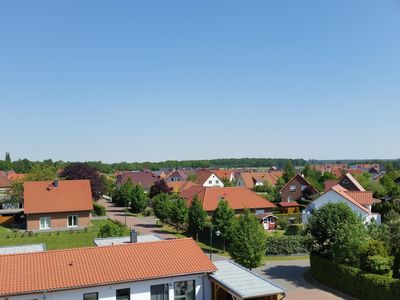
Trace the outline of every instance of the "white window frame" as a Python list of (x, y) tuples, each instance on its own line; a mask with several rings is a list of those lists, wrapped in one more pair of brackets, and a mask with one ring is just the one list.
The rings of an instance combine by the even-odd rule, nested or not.
[[(44, 216), (39, 218), (39, 228), (40, 230), (51, 229), (51, 217), (49, 216)], [(42, 220), (48, 220), (48, 222), (44, 221), (44, 224), (43, 224)], [(47, 225), (48, 226), (43, 226), (41, 225)]]
[(296, 185), (291, 185), (290, 188), (290, 192), (295, 192), (297, 189)]
[[(69, 215), (67, 218), (67, 227), (69, 228), (78, 227), (79, 222), (79, 218), (78, 215)], [(69, 219), (70, 221), (70, 216), (73, 224), (74, 223), (73, 221), (75, 216), (76, 220), (75, 224), (71, 225), (70, 224)]]

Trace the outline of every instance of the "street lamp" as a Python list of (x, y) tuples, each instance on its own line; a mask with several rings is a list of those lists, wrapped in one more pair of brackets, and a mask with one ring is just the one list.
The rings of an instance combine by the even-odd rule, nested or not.
[(211, 225), (210, 228), (210, 260), (212, 260), (212, 234), (214, 226), (216, 229), (217, 227), (217, 231), (215, 233), (217, 237), (218, 235), (218, 238), (221, 234), (217, 225)]

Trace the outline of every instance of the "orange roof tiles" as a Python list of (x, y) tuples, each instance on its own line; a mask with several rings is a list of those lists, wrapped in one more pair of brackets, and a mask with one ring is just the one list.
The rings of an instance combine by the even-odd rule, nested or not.
[(278, 178), (268, 172), (242, 172), (240, 175), (242, 178), (246, 187), (252, 189), (257, 181), (262, 182), (266, 181), (273, 185), (277, 185)]
[(179, 239), (172, 240), (133, 244), (49, 251), (48, 252), (5, 255), (0, 256), (0, 296), (23, 294), (103, 285), (185, 275), (214, 272), (216, 268), (204, 253), (192, 239)]
[(187, 190), (194, 186), (199, 186), (199, 185), (193, 182), (189, 181), (170, 181), (172, 182), (167, 182), (167, 184), (171, 189), (172, 187), (173, 192), (182, 192)]
[(202, 202), (205, 211), (213, 211), (217, 208), (219, 200), (226, 200), (229, 204), (230, 207), (236, 210), (241, 210), (246, 208), (250, 209), (263, 208), (273, 208), (277, 206), (256, 193), (246, 188), (240, 187), (225, 187), (223, 188), (215, 187), (213, 188), (204, 188), (198, 191), (189, 197), (185, 197), (184, 193), (181, 194), (181, 196), (189, 201), (193, 199), (194, 195), (197, 195)]
[(210, 171), (201, 170), (196, 173), (196, 177), (195, 182), (196, 183), (200, 185), (203, 185), (209, 177), (213, 175), (211, 174), (214, 174), (219, 178), (214, 172)]
[(372, 192), (364, 191), (346, 191), (347, 194), (355, 200), (362, 205), (372, 205), (373, 203), (373, 194)]
[(348, 193), (347, 189), (344, 188), (339, 184), (336, 185), (331, 188), (331, 189), (340, 195), (345, 198), (356, 206), (368, 213), (370, 213), (370, 210), (366, 207), (358, 202), (358, 201), (348, 194)]
[(92, 197), (91, 193), (90, 182), (89, 180), (58, 180), (58, 187), (55, 186), (53, 181), (29, 181), (24, 183), (24, 210), (26, 214), (58, 212), (81, 211), (87, 211), (93, 209)]
[(212, 170), (212, 171), (217, 177), (221, 179), (225, 178), (229, 180), (232, 178), (233, 178), (233, 170), (225, 169), (214, 169), (216, 170)]
[(5, 175), (1, 175), (3, 176), (0, 176), (0, 188), (10, 188), (12, 183), (10, 179)]

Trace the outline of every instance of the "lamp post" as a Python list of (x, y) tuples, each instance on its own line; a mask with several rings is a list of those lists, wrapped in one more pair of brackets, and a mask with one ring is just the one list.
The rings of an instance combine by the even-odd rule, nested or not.
[(214, 226), (216, 229), (217, 227), (216, 235), (219, 236), (221, 235), (221, 231), (220, 233), (218, 226), (214, 225), (211, 225), (210, 228), (210, 260), (212, 260), (212, 235)]
[(126, 198), (125, 201), (125, 209), (124, 207), (125, 213), (125, 227), (127, 224), (127, 202), (128, 202)]

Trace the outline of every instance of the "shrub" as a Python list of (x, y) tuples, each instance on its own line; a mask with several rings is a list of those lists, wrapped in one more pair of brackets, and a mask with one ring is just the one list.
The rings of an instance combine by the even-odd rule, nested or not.
[(336, 264), (328, 260), (313, 254), (310, 256), (311, 272), (312, 276), (318, 281), (328, 286), (360, 299), (371, 300), (396, 299), (400, 299), (400, 280), (381, 275), (366, 273), (357, 268), (339, 264)]
[(289, 224), (289, 220), (285, 218), (278, 218), (277, 221), (277, 228), (281, 230), (286, 230), (286, 228), (287, 228)]
[(303, 224), (290, 224), (289, 227), (288, 225), (284, 234), (287, 235), (301, 235), (303, 233), (304, 229), (304, 228)]
[(143, 213), (145, 216), (152, 216), (154, 213), (152, 208), (150, 207), (146, 207)]
[(122, 236), (127, 233), (127, 228), (123, 225), (118, 222), (112, 222), (110, 221), (106, 223), (102, 225), (101, 225), (99, 230), (98, 237), (103, 238), (109, 237), (113, 237)]
[(302, 222), (302, 214), (300, 213), (289, 213), (285, 214), (281, 213), (275, 213), (274, 215), (278, 217), (278, 221), (280, 219), (284, 219), (288, 220), (289, 224), (301, 224)]
[(368, 256), (365, 263), (365, 270), (371, 273), (382, 275), (389, 275), (391, 272), (393, 261), (392, 257), (383, 256), (377, 255), (373, 256)]
[(93, 204), (93, 209), (96, 215), (99, 216), (105, 216), (106, 214), (106, 208), (103, 206), (95, 202)]
[(266, 243), (267, 247), (266, 254), (273, 255), (285, 255), (300, 254), (304, 254), (309, 252), (310, 244), (310, 239), (305, 236), (277, 236), (271, 235), (266, 237)]

